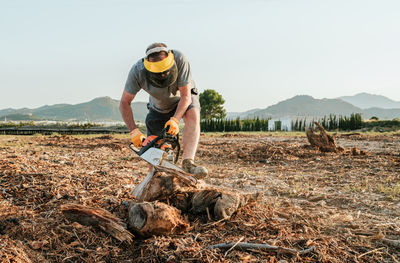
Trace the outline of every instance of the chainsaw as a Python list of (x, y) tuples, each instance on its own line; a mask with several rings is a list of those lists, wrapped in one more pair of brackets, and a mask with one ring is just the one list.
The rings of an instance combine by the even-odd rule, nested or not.
[[(173, 174), (181, 178), (185, 182), (190, 185), (197, 185), (197, 179), (190, 174), (186, 172), (176, 165), (180, 153), (179, 134), (174, 136), (167, 133), (169, 126), (168, 126), (162, 130), (159, 136), (152, 135), (148, 137), (143, 141), (142, 146), (140, 150), (135, 147), (132, 142), (128, 147), (137, 154), (140, 158), (144, 160), (151, 165), (156, 171), (160, 171), (167, 172), (173, 170)], [(173, 152), (176, 151), (176, 154)]]

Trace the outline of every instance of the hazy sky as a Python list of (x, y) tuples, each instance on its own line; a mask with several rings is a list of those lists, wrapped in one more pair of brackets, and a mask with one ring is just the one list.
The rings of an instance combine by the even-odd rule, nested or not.
[[(170, 48), (182, 51), (190, 61), (193, 77), (200, 91), (207, 89), (215, 89), (226, 99), (225, 108), (229, 111), (241, 111), (266, 107), (299, 94), (306, 94), (318, 98), (331, 98), (365, 92), (383, 95), (400, 102), (400, 0), (230, 0), (226, 1), (188, 0), (154, 0), (150, 1), (112, 0), (0, 0), (0, 109), (8, 108), (35, 107), (60, 103), (76, 104), (102, 96), (120, 99), (128, 73), (132, 65), (144, 55), (145, 48), (152, 42), (165, 42)], [(147, 101), (147, 95), (142, 90), (137, 97), (138, 101)]]

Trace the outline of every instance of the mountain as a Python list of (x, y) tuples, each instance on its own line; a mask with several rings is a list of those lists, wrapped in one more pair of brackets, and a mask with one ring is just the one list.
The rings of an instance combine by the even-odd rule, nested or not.
[(238, 117), (242, 119), (246, 117), (247, 116), (251, 115), (255, 112), (262, 110), (258, 108), (250, 110), (243, 112), (227, 112), (227, 116), (225, 116), (229, 119), (234, 119), (238, 118)]
[[(270, 106), (264, 109), (253, 109), (243, 112), (227, 112), (227, 118), (234, 119), (238, 117), (242, 119), (255, 117), (264, 118), (270, 117), (275, 118), (290, 117), (294, 118), (299, 117), (322, 117), (331, 114), (348, 116), (354, 113), (361, 113), (364, 119), (368, 119), (374, 116), (380, 119), (389, 119), (400, 118), (400, 107), (395, 109), (391, 109), (372, 107), (363, 109), (341, 99), (316, 99), (307, 95), (299, 95)], [(119, 109), (119, 100), (115, 100), (109, 97), (100, 97), (87, 102), (73, 105), (69, 104), (63, 104), (47, 105), (33, 109), (26, 108), (18, 109), (6, 109), (0, 110), (0, 120), (4, 120), (5, 116), (8, 120), (34, 120), (38, 119), (64, 121), (88, 121), (92, 122), (109, 121), (122, 121)], [(146, 102), (134, 102), (131, 106), (134, 113), (135, 120), (144, 122), (148, 111)], [(386, 98), (384, 101), (396, 102), (390, 100), (385, 97), (376, 95), (365, 94), (360, 97)], [(352, 97), (359, 97), (360, 93)]]
[(353, 96), (344, 96), (337, 98), (352, 104), (354, 104), (353, 105), (362, 109), (375, 108), (389, 109), (400, 108), (400, 102), (392, 100), (386, 97), (381, 95), (377, 95), (366, 93), (360, 93)]
[(39, 117), (46, 119), (65, 120), (72, 119), (83, 120), (98, 121), (121, 120), (120, 114), (118, 110), (119, 102), (118, 100), (115, 100), (108, 97), (99, 97), (87, 102), (74, 105), (62, 104), (58, 104), (51, 106), (46, 106), (38, 108), (33, 111), (33, 114)]
[[(87, 102), (73, 105), (69, 104), (63, 104), (47, 105), (34, 109), (22, 108), (24, 109), (10, 109), (0, 110), (0, 121), (11, 114), (33, 115), (41, 119), (65, 121), (71, 120), (84, 121), (122, 121), (122, 119), (119, 110), (119, 100), (115, 100), (109, 97), (99, 97)], [(131, 106), (134, 113), (135, 120), (144, 122), (146, 116), (148, 111), (146, 102), (134, 102)]]
[(38, 121), (42, 119), (34, 115), (30, 114), (13, 113), (15, 114), (10, 114), (2, 116), (1, 119), (1, 120), (14, 121)]
[(244, 117), (251, 118), (255, 117), (264, 118), (271, 117), (276, 118), (289, 116), (294, 117), (298, 116), (301, 117), (307, 116), (316, 117), (320, 117), (326, 115), (332, 114), (341, 115), (349, 115), (352, 113), (363, 113), (362, 109), (356, 107), (351, 104), (341, 100), (337, 99), (314, 99), (313, 97), (306, 95), (299, 95), (286, 100), (285, 100), (261, 110), (255, 111), (249, 114)]
[(28, 108), (24, 108), (18, 109), (6, 108), (8, 109), (4, 109), (0, 110), (0, 116), (4, 116), (14, 114), (18, 114), (27, 115), (32, 114), (32, 110)]
[[(349, 116), (353, 113), (360, 113), (364, 119), (368, 119), (374, 116), (380, 119), (389, 119), (400, 118), (400, 106), (396, 109), (374, 108), (363, 109), (341, 99), (316, 99), (307, 95), (299, 95), (270, 106), (264, 109), (255, 109), (240, 113), (228, 113), (227, 117), (233, 119), (239, 116), (241, 119), (258, 117), (263, 118), (304, 117), (313, 117), (317, 118), (330, 115), (331, 114)], [(377, 97), (383, 97), (382, 95)]]
[(392, 109), (372, 108), (368, 108), (363, 111), (363, 113), (362, 117), (365, 119), (369, 119), (374, 116), (379, 118), (380, 119), (384, 119), (389, 120), (396, 119), (394, 118), (400, 119), (400, 108), (396, 109)]

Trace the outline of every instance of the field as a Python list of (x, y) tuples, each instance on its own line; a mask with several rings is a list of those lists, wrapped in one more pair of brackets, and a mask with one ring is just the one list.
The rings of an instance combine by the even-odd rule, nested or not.
[[(130, 190), (143, 179), (147, 172), (147, 165), (138, 159), (128, 147), (129, 139), (125, 136), (0, 136), (0, 262), (287, 262), (400, 262), (400, 134), (335, 134), (338, 145), (347, 148), (343, 153), (322, 153), (309, 146), (305, 134), (292, 135), (281, 133), (246, 133), (240, 134), (206, 134), (201, 136), (198, 152), (198, 162), (209, 169), (210, 175), (205, 182), (248, 192), (259, 192), (263, 194), (257, 201), (239, 209), (230, 220), (214, 221), (205, 216), (190, 216), (191, 230), (183, 234), (167, 236), (156, 236), (146, 239), (135, 237), (132, 244), (118, 241), (99, 229), (68, 221), (60, 211), (60, 206), (69, 202), (106, 209), (124, 220), (128, 217), (126, 209), (121, 203), (132, 198)], [(292, 255), (278, 251), (209, 249), (209, 245), (238, 241), (250, 243), (262, 243), (300, 250), (315, 246), (314, 251), (303, 255)]]

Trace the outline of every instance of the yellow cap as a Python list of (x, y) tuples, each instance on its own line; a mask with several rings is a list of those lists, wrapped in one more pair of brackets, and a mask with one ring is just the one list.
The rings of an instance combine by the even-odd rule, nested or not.
[(169, 50), (168, 56), (162, 60), (161, 61), (153, 62), (148, 61), (146, 58), (144, 59), (143, 63), (146, 69), (151, 72), (156, 73), (160, 73), (165, 71), (171, 68), (174, 62), (174, 56), (172, 52), (170, 51)]

